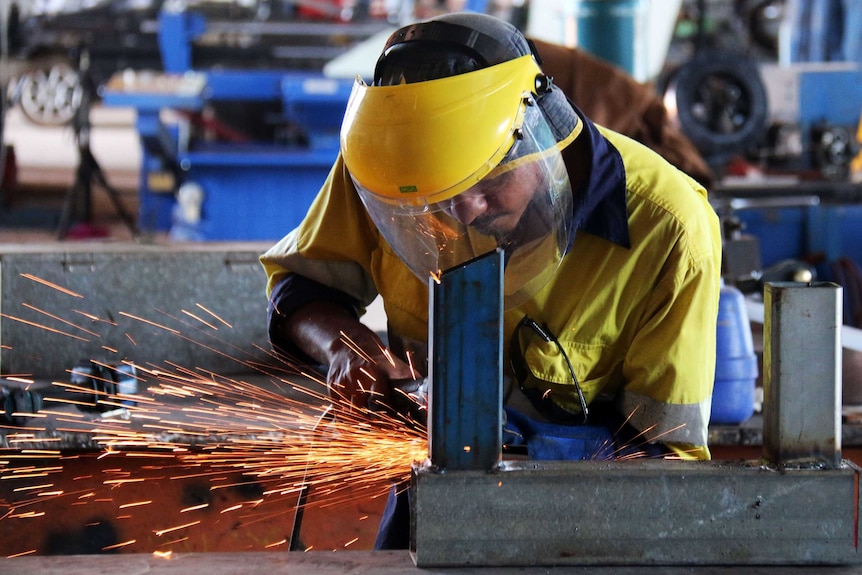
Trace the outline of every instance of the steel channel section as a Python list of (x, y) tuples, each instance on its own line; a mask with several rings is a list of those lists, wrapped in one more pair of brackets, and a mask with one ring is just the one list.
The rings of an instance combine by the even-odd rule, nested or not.
[(414, 511), (412, 557), (418, 567), (602, 565), (836, 565), (860, 563), (857, 545), (859, 469), (849, 462), (836, 469), (781, 469), (751, 463), (641, 461), (619, 462), (577, 461), (504, 463), (496, 472), (468, 471), (440, 474), (427, 465), (413, 467)]
[(432, 464), (439, 470), (491, 470), (501, 459), (502, 380), (503, 251), (496, 250), (463, 265), (443, 272), (438, 279), (429, 279), (429, 358), (429, 453)]
[(814, 465), (837, 467), (841, 461), (841, 364), (842, 288), (836, 284), (827, 282), (804, 283), (790, 282), (775, 282), (766, 284), (764, 292), (764, 414), (763, 445), (765, 459), (777, 465)]

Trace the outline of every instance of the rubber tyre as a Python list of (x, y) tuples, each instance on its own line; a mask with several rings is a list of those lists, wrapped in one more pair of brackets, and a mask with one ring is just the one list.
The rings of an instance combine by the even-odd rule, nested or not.
[(678, 69), (669, 80), (664, 97), (669, 109), (675, 109), (678, 121), (683, 132), (705, 156), (740, 153), (763, 136), (767, 127), (768, 113), (768, 101), (766, 91), (756, 65), (743, 55), (725, 51), (707, 51), (699, 54)]

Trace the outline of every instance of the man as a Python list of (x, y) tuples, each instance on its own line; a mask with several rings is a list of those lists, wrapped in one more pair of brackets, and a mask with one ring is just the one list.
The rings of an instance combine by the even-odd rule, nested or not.
[[(391, 382), (424, 373), (429, 277), (497, 247), (505, 249), (505, 333), (510, 369), (505, 392), (510, 437), (523, 437), (532, 456), (543, 444), (531, 441), (548, 424), (577, 430), (586, 424), (627, 441), (645, 453), (708, 459), (706, 438), (714, 367), (721, 242), (718, 222), (701, 185), (645, 146), (589, 121), (540, 68), (540, 57), (517, 29), (494, 17), (459, 12), (409, 26), (394, 33), (379, 60), (371, 87), (357, 81), (346, 112), (341, 135), (341, 154), (303, 223), (261, 257), (268, 278), (270, 337), (276, 350), (326, 366), (332, 398), (366, 407), (370, 397), (387, 400)], [(359, 322), (361, 311), (380, 293), (389, 323), (389, 355), (377, 335)], [(591, 454), (566, 451), (574, 459)]]

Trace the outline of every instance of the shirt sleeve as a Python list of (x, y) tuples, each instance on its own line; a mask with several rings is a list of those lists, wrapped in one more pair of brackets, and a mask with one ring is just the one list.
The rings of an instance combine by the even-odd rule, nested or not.
[(270, 342), (276, 350), (289, 356), (306, 359), (293, 345), (280, 336), (279, 324), (297, 309), (312, 301), (330, 301), (342, 306), (358, 317), (378, 294), (369, 269), (371, 255), (377, 247), (376, 231), (365, 212), (339, 156), (328, 177), (300, 225), (261, 255), (260, 260), (267, 278), (266, 292), (268, 297), (267, 320)]
[(379, 234), (365, 211), (339, 156), (322, 188), (301, 224), (259, 257), (267, 277), (267, 294), (271, 296), (276, 286), (289, 274), (297, 274), (323, 285), (336, 289), (353, 298), (362, 306), (368, 305), (378, 294), (370, 271), (373, 254), (378, 250)]
[[(677, 446), (677, 453), (688, 452), (699, 458), (708, 458), (707, 441), (715, 367), (716, 345), (715, 336), (720, 285), (718, 279), (720, 256), (710, 251), (710, 225), (702, 230), (705, 237), (698, 237), (700, 230), (690, 231), (695, 237), (686, 237), (671, 253), (675, 256), (667, 260), (659, 283), (653, 288), (636, 334), (626, 355), (623, 370), (626, 383), (622, 393), (623, 411), (631, 414), (631, 423), (655, 441)], [(705, 246), (700, 252), (691, 243)]]
[(298, 349), (293, 343), (282, 336), (280, 328), (281, 323), (298, 309), (307, 304), (316, 301), (329, 301), (339, 304), (359, 318), (359, 304), (354, 298), (339, 290), (322, 284), (298, 274), (287, 274), (280, 279), (272, 289), (267, 307), (267, 324), (270, 343), (276, 351), (288, 357), (297, 358), (304, 363), (314, 361)]

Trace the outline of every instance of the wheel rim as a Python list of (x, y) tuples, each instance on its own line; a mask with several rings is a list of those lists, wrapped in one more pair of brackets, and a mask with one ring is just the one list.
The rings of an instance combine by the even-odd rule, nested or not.
[(745, 89), (733, 78), (723, 75), (713, 75), (705, 78), (696, 92), (696, 96), (691, 108), (692, 118), (713, 133), (724, 135), (732, 135), (742, 130), (746, 125), (750, 117), (752, 105), (750, 98)]
[(65, 124), (72, 120), (81, 102), (82, 96), (82, 87), (77, 72), (65, 64), (58, 64), (53, 66), (48, 70), (35, 70), (27, 73), (21, 80), (20, 105), (27, 118), (36, 123), (52, 125)]

